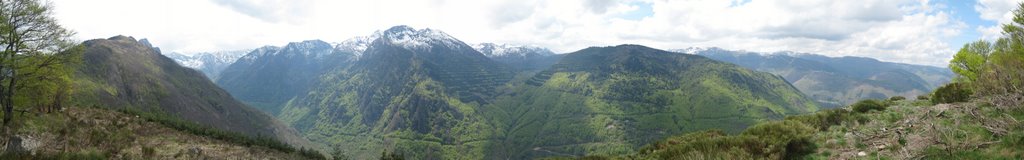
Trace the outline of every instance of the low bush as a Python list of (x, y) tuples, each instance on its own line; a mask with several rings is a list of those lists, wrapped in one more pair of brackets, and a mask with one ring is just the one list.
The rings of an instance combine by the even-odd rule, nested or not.
[(891, 97), (887, 100), (892, 101), (898, 101), (905, 100), (906, 98), (902, 96), (895, 96)]
[(920, 100), (928, 100), (931, 98), (927, 95), (920, 95), (915, 99)]
[(773, 148), (768, 148), (769, 152), (773, 152), (777, 154), (781, 154), (781, 157), (785, 159), (796, 159), (815, 152), (817, 147), (810, 139), (816, 131), (815, 129), (800, 122), (794, 121), (774, 121), (776, 122), (761, 123), (745, 130), (741, 135), (750, 135), (755, 136), (771, 145)]
[(872, 110), (883, 111), (884, 111), (887, 106), (888, 105), (884, 103), (877, 100), (872, 100), (868, 99), (870, 100), (863, 100), (856, 103), (852, 105), (852, 109), (857, 112), (861, 113), (865, 113)]
[(312, 149), (302, 148), (301, 147), (298, 151), (300, 155), (304, 157), (313, 159), (326, 160), (327, 158), (322, 154), (316, 150)]
[(812, 114), (789, 116), (785, 118), (786, 120), (797, 121), (818, 129), (822, 131), (826, 130), (830, 127), (836, 125), (840, 125), (846, 123), (866, 122), (868, 120), (862, 116), (849, 111), (844, 109), (829, 109), (827, 110), (823, 110)]
[(737, 135), (729, 135), (719, 130), (711, 130), (691, 133), (657, 142), (640, 150), (641, 154), (654, 154), (654, 159), (752, 159), (757, 158), (780, 159), (799, 159), (816, 151), (817, 147), (810, 138), (817, 131), (812, 127), (797, 121), (786, 120), (761, 123), (751, 127)]
[(932, 95), (931, 100), (934, 104), (947, 103), (965, 102), (969, 100), (969, 99), (972, 94), (972, 90), (967, 85), (960, 83), (950, 83), (935, 90), (935, 91)]

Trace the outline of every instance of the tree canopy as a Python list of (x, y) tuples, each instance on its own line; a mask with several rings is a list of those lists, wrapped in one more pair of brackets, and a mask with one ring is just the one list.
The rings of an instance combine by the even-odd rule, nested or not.
[(9, 125), (13, 118), (14, 105), (27, 105), (46, 106), (59, 105), (68, 90), (70, 70), (68, 64), (77, 60), (77, 43), (71, 38), (75, 33), (59, 25), (56, 19), (52, 17), (51, 5), (42, 3), (38, 0), (2, 0), (0, 4), (0, 105), (4, 110), (4, 124)]

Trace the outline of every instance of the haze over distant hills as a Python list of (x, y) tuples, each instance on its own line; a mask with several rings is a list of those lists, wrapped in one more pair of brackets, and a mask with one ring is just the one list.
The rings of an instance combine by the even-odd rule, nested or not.
[(926, 94), (938, 87), (949, 82), (954, 74), (945, 68), (878, 61), (874, 59), (862, 57), (829, 57), (813, 54), (786, 52), (766, 53), (768, 54), (727, 50), (711, 47), (713, 48), (692, 48), (672, 50), (676, 52), (700, 55), (713, 59), (732, 63), (760, 71), (769, 72), (783, 77), (803, 92), (825, 106), (834, 107), (850, 104), (862, 99), (883, 99), (894, 96), (913, 97)]

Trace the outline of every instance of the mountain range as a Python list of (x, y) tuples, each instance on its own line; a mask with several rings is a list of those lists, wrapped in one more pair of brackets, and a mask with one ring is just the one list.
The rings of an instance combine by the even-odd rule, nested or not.
[[(925, 94), (951, 79), (952, 73), (942, 68), (886, 62), (860, 57), (834, 57), (792, 52), (760, 53), (726, 50), (718, 48), (690, 48), (665, 51), (637, 45), (594, 47), (560, 55), (542, 47), (491, 43), (467, 44), (439, 30), (395, 26), (389, 29), (335, 43), (313, 40), (256, 48), (243, 55), (236, 52), (228, 52), (187, 56), (169, 54), (181, 64), (197, 68), (241, 102), (275, 116), (297, 130), (305, 137), (328, 147), (336, 153), (357, 158), (375, 158), (383, 151), (392, 151), (429, 159), (448, 159), (462, 157), (513, 159), (574, 155), (610, 155), (630, 153), (645, 144), (672, 135), (707, 129), (720, 129), (732, 134), (758, 122), (815, 111), (822, 107), (838, 107), (863, 99), (882, 99), (894, 96), (910, 97)], [(212, 66), (225, 66), (219, 73)]]
[(826, 107), (836, 107), (850, 104), (863, 99), (885, 99), (893, 96), (914, 97), (927, 94), (936, 88), (949, 82), (953, 78), (953, 73), (944, 68), (879, 61), (874, 59), (862, 57), (829, 57), (812, 54), (788, 52), (764, 53), (725, 50), (720, 48), (686, 48), (672, 51), (704, 56), (716, 60), (732, 63), (752, 69), (772, 73), (783, 77), (801, 91)]
[[(714, 47), (708, 48), (692, 47), (683, 49), (674, 49), (669, 51), (699, 55), (760, 71), (767, 72), (782, 76), (789, 82), (824, 107), (836, 107), (849, 104), (862, 99), (882, 99), (894, 96), (913, 97), (927, 93), (941, 85), (951, 81), (953, 73), (944, 68), (881, 61), (864, 57), (830, 57), (807, 53), (783, 52), (763, 53), (728, 50)], [(504, 64), (521, 76), (528, 76), (547, 68), (557, 62), (565, 54), (557, 54), (545, 48), (535, 46), (487, 43), (469, 44), (474, 49), (498, 63)], [(181, 65), (201, 71), (213, 80), (218, 81), (222, 70), (248, 54), (246, 49), (238, 51), (210, 52), (199, 53), (190, 56), (174, 53), (166, 55), (175, 60)], [(349, 58), (358, 59), (373, 40), (380, 37), (382, 33), (378, 31), (370, 35), (353, 38), (334, 45), (331, 51), (323, 50), (319, 52), (344, 52), (348, 54), (346, 58), (326, 60), (343, 63)], [(286, 99), (294, 97), (279, 98), (253, 97), (254, 92), (238, 91), (240, 98), (254, 106), (261, 108), (265, 106), (280, 106)], [(290, 60), (289, 64), (312, 64), (323, 63), (324, 59), (311, 58), (304, 60)], [(272, 85), (262, 86), (268, 91), (288, 90), (297, 87)], [(267, 46), (259, 53), (248, 56), (246, 60), (251, 61), (267, 55), (262, 53), (274, 46)], [(315, 69), (299, 67), (290, 72), (324, 72), (323, 68)], [(265, 63), (269, 66), (280, 67), (289, 65)], [(266, 109), (275, 115), (280, 109)], [(251, 62), (241, 62), (242, 66), (254, 64)], [(327, 42), (318, 41), (325, 48)], [(279, 60), (284, 58), (265, 58)], [(294, 77), (312, 77), (310, 76), (290, 76)], [(305, 90), (300, 87), (294, 90)], [(260, 86), (247, 84), (244, 86)], [(223, 84), (233, 84), (228, 81)], [(230, 72), (229, 76), (236, 75)]]
[(290, 125), (311, 140), (327, 146), (336, 153), (358, 159), (376, 158), (383, 151), (397, 152), (412, 157), (435, 159), (471, 158), (516, 159), (561, 155), (611, 154), (632, 152), (644, 144), (670, 135), (710, 128), (738, 131), (755, 122), (818, 110), (818, 106), (780, 77), (701, 57), (674, 53), (636, 45), (595, 47), (568, 54), (557, 54), (540, 47), (489, 43), (467, 44), (439, 30), (395, 26), (385, 30), (333, 44), (317, 40), (290, 43), (282, 47), (268, 46), (255, 49), (224, 69), (215, 82), (239, 100), (275, 116)]
[(236, 50), (234, 51), (208, 52), (195, 53), (188, 55), (180, 53), (169, 53), (164, 55), (178, 62), (181, 66), (198, 70), (205, 74), (210, 79), (214, 81), (218, 79), (221, 72), (222, 71), (241, 57), (252, 51), (250, 50)]

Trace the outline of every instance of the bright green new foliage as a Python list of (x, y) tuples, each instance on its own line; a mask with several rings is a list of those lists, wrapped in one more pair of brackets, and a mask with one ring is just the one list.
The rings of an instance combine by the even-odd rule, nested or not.
[(949, 67), (953, 72), (959, 75), (960, 81), (968, 82), (972, 82), (977, 79), (983, 68), (989, 55), (992, 51), (991, 43), (983, 40), (967, 44), (956, 54), (950, 62)]

